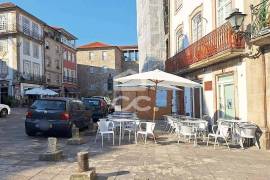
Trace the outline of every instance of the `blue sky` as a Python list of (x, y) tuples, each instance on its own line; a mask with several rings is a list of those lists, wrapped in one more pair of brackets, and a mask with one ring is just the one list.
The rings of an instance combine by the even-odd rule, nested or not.
[[(78, 37), (77, 45), (82, 45), (94, 41), (100, 41), (114, 45), (122, 45), (135, 44), (137, 43), (136, 20), (136, 0), (9, 0), (44, 21), (48, 24), (58, 26), (62, 26), (77, 37)], [(4, 1), (0, 0), (0, 2), (8, 2)]]

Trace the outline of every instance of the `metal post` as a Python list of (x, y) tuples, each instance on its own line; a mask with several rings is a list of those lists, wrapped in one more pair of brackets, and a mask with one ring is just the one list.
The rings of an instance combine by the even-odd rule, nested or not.
[(203, 109), (202, 104), (203, 106), (202, 99), (203, 101), (202, 96), (202, 88), (200, 87), (199, 91), (200, 89), (199, 93), (200, 91), (200, 118), (202, 118), (202, 107)]
[(195, 93), (194, 88), (192, 88), (192, 96), (193, 100), (192, 107), (193, 109), (192, 116), (195, 117), (195, 95), (194, 97)]

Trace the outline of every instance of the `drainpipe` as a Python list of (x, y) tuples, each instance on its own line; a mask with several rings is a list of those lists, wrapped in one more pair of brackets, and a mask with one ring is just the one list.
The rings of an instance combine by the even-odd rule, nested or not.
[(264, 75), (263, 79), (264, 83), (263, 81), (264, 88), (263, 86), (264, 90), (264, 127), (266, 132), (268, 132), (268, 128), (267, 119), (268, 118), (267, 111), (267, 80), (266, 69), (267, 67), (265, 59), (265, 53), (263, 49), (262, 51), (262, 57), (263, 65), (262, 63), (263, 67), (263, 77)]

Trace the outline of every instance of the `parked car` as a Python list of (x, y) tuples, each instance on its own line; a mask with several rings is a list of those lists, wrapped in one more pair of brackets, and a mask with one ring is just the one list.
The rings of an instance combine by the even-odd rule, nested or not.
[(74, 99), (66, 98), (45, 98), (43, 99), (39, 99), (34, 102), (28, 110), (26, 115), (25, 126), (25, 130), (26, 134), (30, 136), (34, 136), (37, 132), (41, 132), (58, 135), (63, 135), (68, 137), (72, 137), (72, 126), (74, 125), (80, 129), (89, 127), (90, 123), (92, 123), (92, 115), (90, 110), (86, 110), (85, 106), (82, 101)]
[(10, 114), (11, 111), (9, 106), (4, 104), (0, 104), (0, 117), (5, 117)]
[(101, 96), (93, 96), (93, 98), (98, 98), (102, 99), (107, 103), (108, 109), (108, 113), (113, 113), (114, 111), (114, 105), (113, 107), (112, 102), (110, 98), (109, 97)]
[(94, 122), (97, 122), (99, 118), (102, 118), (108, 115), (108, 106), (105, 100), (104, 100), (100, 98), (96, 98), (92, 97), (90, 98), (83, 98), (83, 103), (85, 104), (86, 108), (92, 111), (92, 118)]

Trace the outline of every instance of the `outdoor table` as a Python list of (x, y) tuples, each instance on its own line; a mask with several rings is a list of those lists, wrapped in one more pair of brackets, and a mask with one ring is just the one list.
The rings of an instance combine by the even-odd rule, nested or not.
[(235, 145), (236, 143), (237, 138), (236, 140), (236, 134), (235, 127), (237, 123), (242, 123), (247, 121), (232, 119), (218, 119), (217, 122), (219, 123), (223, 122), (231, 124), (231, 129), (232, 127), (231, 135), (232, 141)]
[(112, 118), (110, 120), (114, 122), (118, 122), (120, 126), (119, 127), (120, 129), (119, 132), (120, 130), (119, 135), (119, 147), (121, 144), (122, 130), (122, 123), (129, 122), (134, 122), (137, 120), (127, 119), (120, 119), (114, 118), (116, 119)]

